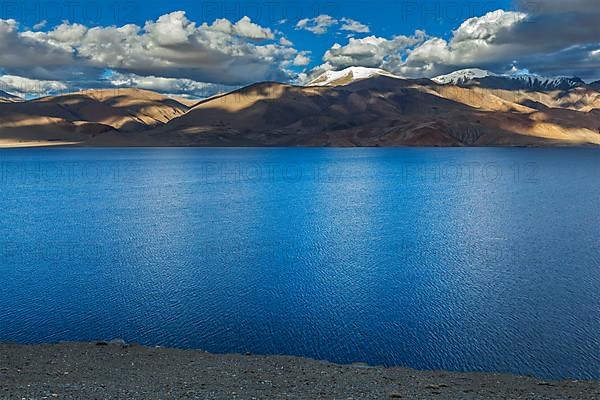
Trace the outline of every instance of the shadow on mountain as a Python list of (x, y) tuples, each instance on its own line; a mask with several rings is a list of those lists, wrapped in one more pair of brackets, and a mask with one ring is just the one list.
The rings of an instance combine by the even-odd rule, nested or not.
[(427, 79), (411, 80), (378, 76), (335, 87), (300, 87), (271, 82), (258, 83), (226, 94), (221, 94), (199, 102), (191, 108), (173, 99), (148, 91), (125, 89), (84, 92), (23, 102), (0, 105), (0, 138), (63, 140), (82, 142), (86, 145), (119, 146), (435, 146), (544, 146), (600, 144), (598, 114), (595, 109), (600, 106), (600, 93), (584, 88), (577, 88), (563, 93), (465, 87), (437, 84)]

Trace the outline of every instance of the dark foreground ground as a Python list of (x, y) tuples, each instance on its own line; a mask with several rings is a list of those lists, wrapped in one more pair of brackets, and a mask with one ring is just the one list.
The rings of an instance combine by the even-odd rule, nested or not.
[(371, 368), (361, 365), (343, 366), (299, 358), (243, 355), (215, 355), (202, 352), (122, 345), (118, 343), (82, 344), (70, 344), (27, 346), (0, 343), (0, 399), (166, 399), (423, 399), (600, 399), (600, 383), (571, 381), (557, 382), (544, 382), (536, 379), (506, 375), (439, 372), (423, 372), (400, 368)]

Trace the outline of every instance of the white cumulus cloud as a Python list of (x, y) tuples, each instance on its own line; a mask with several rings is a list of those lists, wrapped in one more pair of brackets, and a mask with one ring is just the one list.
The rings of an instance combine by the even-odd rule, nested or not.
[[(209, 28), (232, 35), (258, 40), (270, 40), (274, 39), (274, 35), (270, 28), (264, 28), (259, 25), (252, 22), (250, 18), (246, 16), (239, 20), (237, 23), (233, 24), (227, 19), (217, 19)], [(209, 27), (206, 24), (205, 27)]]
[(358, 33), (368, 33), (370, 32), (370, 28), (366, 25), (358, 21), (351, 19), (347, 18), (343, 18), (341, 19), (342, 23), (341, 30), (346, 31)]
[(301, 19), (296, 25), (296, 30), (305, 30), (313, 33), (317, 35), (321, 35), (327, 33), (330, 27), (336, 25), (340, 22), (331, 16), (323, 14), (313, 18), (309, 18)]
[(40, 96), (52, 94), (59, 92), (63, 92), (68, 90), (68, 86), (66, 83), (58, 81), (42, 80), (31, 79), (13, 75), (2, 75), (0, 78), (0, 90), (23, 98), (31, 96)]
[(98, 79), (106, 69), (143, 76), (155, 76), (231, 85), (266, 80), (288, 80), (289, 76), (285, 67), (294, 61), (299, 53), (289, 41), (275, 42), (275, 35), (269, 28), (261, 27), (246, 16), (234, 23), (225, 19), (219, 19), (210, 24), (191, 21), (184, 11), (176, 11), (147, 22), (143, 27), (132, 24), (120, 26), (100, 26), (92, 27), (66, 22), (47, 32), (20, 31), (17, 21), (0, 19), (0, 66), (9, 74), (24, 76), (34, 79), (87, 80)]
[(224, 85), (201, 82), (183, 78), (168, 78), (152, 76), (140, 76), (133, 74), (114, 73), (108, 80), (112, 86), (119, 87), (132, 87), (164, 93), (179, 95), (185, 95), (197, 98), (204, 98), (209, 97), (218, 93), (227, 92), (238, 88), (238, 86)]
[(294, 66), (305, 66), (309, 64), (311, 60), (307, 53), (305, 52), (304, 52), (297, 55), (294, 60), (293, 63)]
[(317, 35), (322, 35), (328, 32), (331, 27), (341, 25), (340, 30), (349, 32), (360, 33), (369, 33), (370, 29), (368, 26), (358, 21), (348, 18), (337, 19), (329, 15), (322, 14), (316, 17), (301, 19), (296, 25), (296, 30), (305, 30), (313, 33)]

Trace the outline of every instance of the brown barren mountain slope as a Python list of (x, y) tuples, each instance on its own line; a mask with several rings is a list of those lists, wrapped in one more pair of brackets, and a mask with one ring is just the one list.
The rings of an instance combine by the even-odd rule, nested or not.
[(0, 103), (14, 102), (18, 102), (23, 101), (23, 99), (19, 97), (6, 92), (0, 89)]
[(2, 138), (75, 142), (90, 146), (335, 146), (553, 146), (600, 145), (600, 93), (588, 87), (579, 87), (568, 91), (542, 92), (513, 91), (437, 84), (427, 79), (407, 80), (384, 76), (376, 76), (335, 87), (300, 87), (270, 82), (255, 84), (239, 90), (202, 101), (190, 109), (174, 100), (151, 92), (132, 90), (98, 91), (41, 99), (24, 103), (0, 105), (0, 146)]
[(38, 99), (25, 102), (0, 104), (0, 146), (11, 146), (48, 143), (52, 144), (73, 143), (85, 143), (100, 134), (115, 145), (132, 143), (130, 137), (138, 132), (161, 125), (186, 112), (189, 107), (165, 96), (148, 91), (132, 89), (114, 89), (109, 90), (94, 90)]
[(175, 145), (220, 146), (470, 146), (583, 145), (600, 144), (600, 120), (596, 108), (597, 97), (592, 93), (568, 93), (587, 103), (578, 110), (570, 108), (557, 108), (551, 93), (539, 93), (540, 107), (534, 108), (529, 100), (536, 94), (521, 95), (483, 89), (438, 85), (428, 80), (402, 80), (381, 76), (336, 87), (298, 87), (274, 83), (261, 83), (201, 103), (185, 114), (154, 130), (147, 132), (147, 143)]

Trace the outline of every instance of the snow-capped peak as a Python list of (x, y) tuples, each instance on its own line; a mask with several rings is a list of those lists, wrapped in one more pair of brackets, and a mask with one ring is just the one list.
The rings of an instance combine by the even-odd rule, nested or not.
[(529, 88), (534, 89), (543, 89), (566, 90), (585, 85), (585, 83), (580, 78), (574, 77), (546, 77), (533, 74), (517, 74), (508, 76), (511, 79), (520, 81)]
[(13, 102), (20, 101), (23, 99), (19, 97), (6, 92), (2, 90), (0, 90), (0, 99)]
[(474, 79), (479, 79), (492, 76), (498, 76), (498, 75), (486, 70), (475, 68), (469, 68), (456, 71), (446, 75), (442, 75), (432, 78), (433, 81), (440, 84), (459, 84), (464, 83), (470, 81)]
[(339, 86), (346, 85), (353, 82), (378, 76), (385, 76), (398, 79), (402, 79), (401, 78), (387, 71), (378, 68), (356, 67), (349, 67), (340, 71), (327, 71), (315, 79), (309, 82), (307, 86)]
[(439, 84), (451, 84), (459, 86), (478, 86), (497, 89), (518, 90), (537, 90), (541, 91), (556, 90), (567, 90), (585, 85), (581, 79), (574, 77), (545, 77), (525, 71), (518, 71), (508, 74), (496, 74), (489, 71), (474, 68), (456, 71), (449, 74), (432, 78), (433, 81)]

